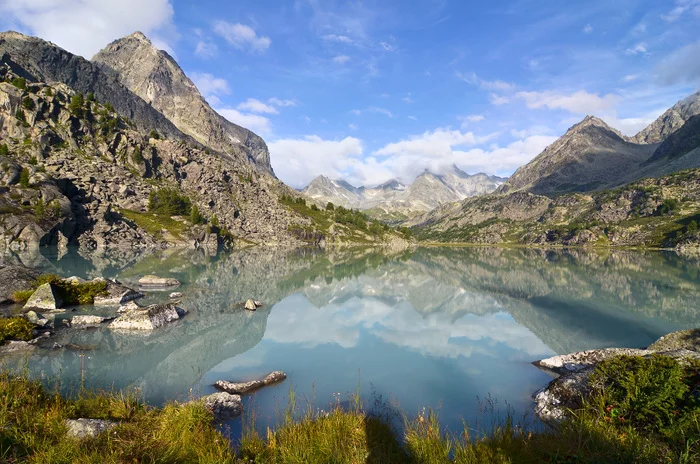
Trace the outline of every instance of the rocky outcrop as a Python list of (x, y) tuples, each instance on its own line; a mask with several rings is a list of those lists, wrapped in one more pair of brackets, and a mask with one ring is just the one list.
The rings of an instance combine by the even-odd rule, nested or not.
[(151, 331), (183, 317), (187, 312), (173, 304), (156, 304), (140, 309), (131, 309), (122, 314), (109, 324), (109, 328), (115, 330), (140, 331)]
[(700, 329), (693, 329), (669, 334), (659, 339), (645, 350), (621, 348), (612, 348), (587, 351), (557, 356), (532, 363), (548, 372), (559, 376), (542, 389), (535, 393), (535, 413), (543, 421), (559, 421), (565, 418), (570, 411), (574, 411), (582, 407), (582, 402), (594, 391), (601, 387), (590, 383), (591, 376), (599, 362), (619, 356), (637, 356), (646, 357), (654, 355), (666, 356), (677, 360), (682, 363), (692, 360), (696, 361), (700, 360)]
[(19, 291), (25, 291), (31, 289), (34, 282), (39, 273), (23, 266), (0, 264), (0, 305), (11, 302), (13, 293)]
[(123, 305), (130, 301), (141, 298), (145, 295), (123, 285), (118, 281), (110, 279), (98, 279), (100, 278), (93, 280), (93, 282), (101, 280), (105, 282), (107, 286), (104, 294), (95, 296), (94, 299), (94, 306), (118, 306)]
[(72, 328), (81, 328), (96, 327), (107, 321), (111, 318), (101, 316), (93, 315), (79, 315), (71, 318), (70, 323)]
[(98, 53), (91, 61), (164, 115), (182, 131), (204, 145), (231, 156), (248, 159), (262, 170), (273, 174), (267, 147), (263, 139), (250, 131), (227, 120), (213, 110), (201, 95), (195, 85), (185, 74), (173, 58), (164, 51), (157, 49), (140, 31), (113, 42)]
[(160, 277), (153, 275), (146, 275), (139, 279), (138, 284), (141, 287), (147, 289), (162, 289), (179, 286), (180, 282), (174, 278), (170, 278)]
[(234, 394), (244, 395), (266, 386), (281, 382), (287, 378), (286, 373), (279, 371), (273, 371), (262, 379), (245, 382), (230, 382), (222, 380), (217, 381), (214, 385), (217, 388), (227, 393)]
[(56, 310), (61, 309), (62, 301), (58, 296), (55, 289), (51, 283), (44, 283), (37, 288), (28, 300), (24, 307), (26, 309), (51, 310)]

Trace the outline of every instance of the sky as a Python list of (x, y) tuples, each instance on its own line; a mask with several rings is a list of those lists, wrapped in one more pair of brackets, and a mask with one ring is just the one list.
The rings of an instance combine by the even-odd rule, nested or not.
[(587, 114), (596, 115), (627, 135), (633, 135), (679, 100), (700, 89), (700, 0), (572, 0), (566, 1), (374, 0), (370, 1), (280, 0), (0, 0), (0, 30), (12, 29), (49, 40), (70, 51), (88, 58), (113, 40), (139, 30), (176, 59), (214, 109), (228, 119), (261, 135), (269, 146), (273, 168), (280, 179), (298, 189), (318, 175), (344, 179), (355, 185), (375, 185), (395, 177), (406, 183), (426, 169), (439, 173), (454, 165), (470, 173), (510, 175)]

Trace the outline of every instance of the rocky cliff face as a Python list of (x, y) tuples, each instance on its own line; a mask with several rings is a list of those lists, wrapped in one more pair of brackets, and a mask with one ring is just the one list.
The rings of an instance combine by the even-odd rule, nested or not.
[(246, 158), (263, 170), (273, 174), (268, 150), (264, 140), (252, 132), (228, 121), (213, 110), (201, 95), (194, 84), (185, 74), (176, 62), (165, 51), (158, 50), (142, 33), (138, 32), (113, 42), (95, 56), (92, 60), (99, 68), (117, 80), (165, 116), (180, 130), (204, 145), (228, 155)]
[(161, 113), (133, 93), (116, 79), (104, 72), (97, 66), (84, 58), (72, 54), (51, 43), (35, 37), (30, 37), (14, 32), (0, 33), (0, 61), (16, 75), (23, 77), (31, 82), (64, 83), (77, 92), (87, 93), (92, 92), (101, 102), (109, 102), (120, 115), (133, 121), (140, 130), (148, 132), (153, 129), (168, 138), (179, 140), (188, 140), (189, 138)]
[(315, 201), (322, 204), (329, 202), (349, 208), (369, 210), (371, 214), (389, 219), (404, 218), (428, 211), (442, 204), (459, 201), (472, 196), (494, 192), (506, 179), (481, 173), (470, 175), (453, 166), (449, 171), (439, 175), (426, 171), (420, 175), (408, 186), (402, 184), (395, 179), (375, 187), (355, 187), (342, 180), (331, 180), (324, 176), (318, 176), (301, 192)]
[(555, 195), (570, 192), (595, 190), (618, 185), (621, 179), (638, 169), (654, 152), (656, 145), (642, 145), (630, 142), (621, 134), (596, 117), (587, 116), (584, 120), (570, 128), (564, 135), (548, 147), (528, 164), (518, 169), (503, 186), (498, 189), (499, 194), (523, 190), (542, 195)]
[(653, 144), (663, 142), (666, 138), (679, 129), (693, 116), (700, 114), (700, 91), (680, 101), (664, 113), (646, 128), (641, 131), (632, 138), (633, 142), (641, 144)]

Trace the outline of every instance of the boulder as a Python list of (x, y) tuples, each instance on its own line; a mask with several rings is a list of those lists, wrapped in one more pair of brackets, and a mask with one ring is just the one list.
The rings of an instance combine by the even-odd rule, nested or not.
[(70, 437), (81, 439), (92, 437), (109, 430), (119, 424), (118, 423), (111, 421), (99, 419), (91, 419), (81, 418), (79, 419), (69, 419), (65, 421), (65, 424), (68, 429), (66, 434)]
[(116, 311), (119, 313), (124, 313), (130, 310), (136, 310), (143, 309), (143, 307), (139, 305), (136, 301), (132, 300), (120, 306), (118, 310)]
[(622, 355), (633, 356), (645, 356), (651, 354), (651, 351), (639, 349), (621, 348), (608, 348), (604, 349), (589, 350), (563, 355), (559, 355), (545, 359), (533, 362), (534, 365), (547, 372), (557, 375), (563, 375), (573, 372), (577, 372), (591, 366), (603, 360)]
[(254, 311), (258, 308), (257, 307), (252, 299), (249, 299), (245, 302), (244, 307), (247, 310)]
[(172, 299), (179, 299), (183, 297), (183, 294), (179, 292), (172, 292), (174, 293), (170, 293), (169, 298)]
[(679, 350), (700, 351), (700, 329), (691, 329), (689, 330), (684, 330), (671, 333), (662, 337), (652, 344), (646, 349), (653, 351), (674, 351)]
[(160, 277), (153, 275), (147, 275), (139, 279), (138, 283), (140, 287), (145, 288), (155, 289), (172, 287), (181, 285), (177, 279), (171, 278)]
[(40, 314), (34, 311), (30, 310), (25, 314), (25, 318), (30, 322), (35, 325), (42, 328), (48, 325), (50, 321), (46, 318)]
[(94, 301), (94, 306), (112, 306), (121, 305), (144, 296), (144, 294), (136, 291), (123, 285), (119, 282), (115, 280), (108, 280), (106, 280), (107, 285), (106, 295), (95, 296)]
[(14, 292), (18, 291), (29, 290), (38, 275), (37, 272), (23, 266), (7, 265), (0, 265), (0, 304), (10, 302)]
[(186, 314), (186, 311), (177, 307), (173, 304), (155, 304), (144, 308), (128, 310), (109, 324), (109, 328), (113, 329), (124, 330), (149, 331), (163, 326), (168, 323), (179, 319)]
[(243, 413), (243, 406), (241, 396), (224, 392), (219, 392), (201, 398), (207, 408), (212, 412), (215, 422), (224, 422), (239, 416)]
[(24, 306), (25, 309), (32, 309), (55, 310), (60, 309), (62, 302), (56, 294), (55, 290), (50, 283), (45, 283), (38, 287)]
[(110, 319), (110, 318), (94, 315), (80, 315), (74, 316), (71, 320), (71, 327), (76, 328), (80, 328), (95, 327)]
[(287, 377), (285, 373), (280, 371), (274, 371), (269, 374), (263, 379), (237, 383), (220, 380), (214, 384), (215, 387), (225, 392), (232, 394), (246, 394), (252, 391), (268, 385), (283, 381)]

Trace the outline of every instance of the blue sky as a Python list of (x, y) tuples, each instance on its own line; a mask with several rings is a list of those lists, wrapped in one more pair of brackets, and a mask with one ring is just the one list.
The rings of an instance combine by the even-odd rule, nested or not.
[(37, 35), (88, 58), (113, 39), (140, 30), (175, 57), (213, 107), (226, 117), (261, 134), (269, 144), (275, 173), (291, 186), (302, 187), (318, 174), (347, 178), (351, 183), (373, 185), (394, 177), (408, 182), (425, 168), (440, 172), (454, 163), (466, 171), (508, 175), (538, 154), (541, 150), (587, 114), (595, 114), (626, 134), (633, 134), (700, 85), (700, 0), (608, 0), (566, 1), (523, 0), (482, 2), (445, 0), (347, 2), (314, 0), (281, 1), (167, 0), (0, 0), (0, 27)]

